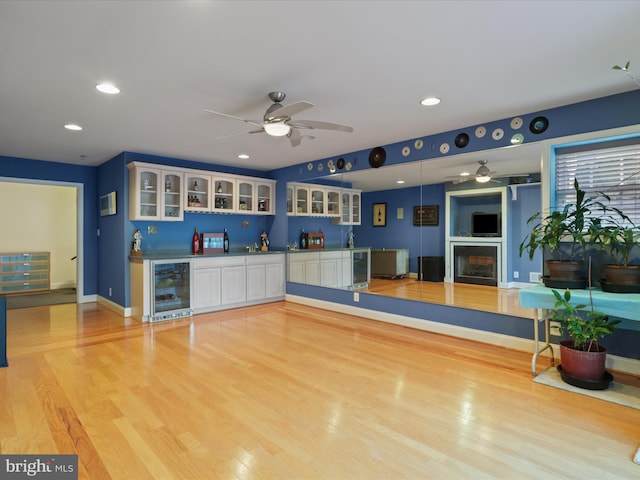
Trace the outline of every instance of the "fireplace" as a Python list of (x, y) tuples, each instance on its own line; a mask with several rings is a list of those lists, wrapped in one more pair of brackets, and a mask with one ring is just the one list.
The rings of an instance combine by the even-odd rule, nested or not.
[(454, 282), (483, 285), (498, 286), (498, 276), (499, 266), (498, 247), (494, 245), (454, 245)]

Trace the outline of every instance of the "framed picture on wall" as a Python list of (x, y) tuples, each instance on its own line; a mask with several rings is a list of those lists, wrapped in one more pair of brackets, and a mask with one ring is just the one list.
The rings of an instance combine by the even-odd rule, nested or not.
[(372, 212), (373, 218), (372, 225), (375, 227), (386, 227), (386, 218), (387, 214), (386, 210), (387, 204), (385, 203), (374, 203)]
[(425, 205), (421, 206), (413, 206), (413, 226), (437, 226), (439, 221), (439, 209), (438, 205)]
[(108, 194), (107, 194), (100, 197), (100, 215), (103, 216), (116, 215), (116, 192), (114, 191)]

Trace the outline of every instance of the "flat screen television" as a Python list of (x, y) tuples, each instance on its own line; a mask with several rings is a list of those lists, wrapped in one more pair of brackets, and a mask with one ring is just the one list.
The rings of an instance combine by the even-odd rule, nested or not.
[(499, 212), (472, 212), (472, 219), (471, 232), (474, 237), (501, 237), (501, 217)]

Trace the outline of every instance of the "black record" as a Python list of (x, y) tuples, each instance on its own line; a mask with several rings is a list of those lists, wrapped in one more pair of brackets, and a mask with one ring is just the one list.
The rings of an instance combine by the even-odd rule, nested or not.
[(467, 146), (469, 142), (469, 135), (465, 133), (461, 133), (456, 136), (454, 143), (459, 148), (463, 148)]
[(540, 116), (533, 119), (530, 123), (529, 128), (531, 132), (535, 134), (539, 134), (543, 133), (547, 129), (549, 125), (549, 120), (545, 117)]
[(386, 154), (385, 150), (381, 147), (375, 147), (370, 153), (369, 158), (369, 162), (370, 166), (374, 168), (378, 168), (382, 166), (386, 159)]
[(345, 167), (345, 162), (344, 158), (339, 158), (337, 161), (337, 167), (340, 171), (341, 170)]

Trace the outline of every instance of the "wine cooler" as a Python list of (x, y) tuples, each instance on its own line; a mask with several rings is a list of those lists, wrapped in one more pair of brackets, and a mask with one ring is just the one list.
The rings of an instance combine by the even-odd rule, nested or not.
[(191, 275), (191, 263), (187, 261), (178, 262), (174, 261), (154, 261), (151, 263), (152, 273), (152, 285), (153, 299), (151, 307), (151, 314), (150, 321), (154, 322), (192, 316), (191, 301), (192, 294)]

